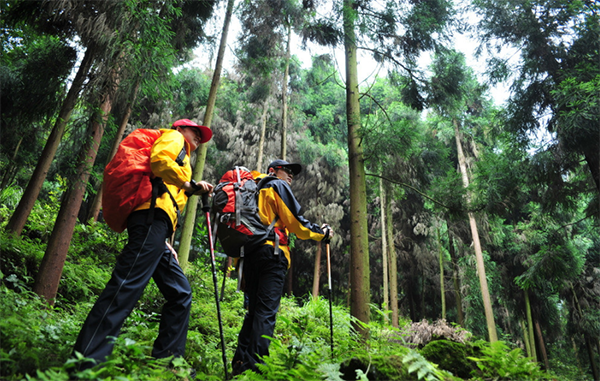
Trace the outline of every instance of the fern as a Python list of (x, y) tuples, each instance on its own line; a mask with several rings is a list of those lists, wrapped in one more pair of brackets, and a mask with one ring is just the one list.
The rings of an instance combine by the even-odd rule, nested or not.
[(403, 358), (403, 363), (408, 366), (408, 372), (411, 373), (417, 372), (417, 376), (419, 380), (424, 379), (427, 381), (431, 381), (444, 380), (445, 376), (444, 372), (438, 369), (436, 364), (433, 364), (428, 361), (421, 355), (417, 352), (413, 350), (409, 350), (408, 354)]

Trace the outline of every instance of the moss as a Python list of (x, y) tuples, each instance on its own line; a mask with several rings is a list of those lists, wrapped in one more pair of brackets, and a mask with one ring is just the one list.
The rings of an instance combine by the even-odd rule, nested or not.
[(430, 342), (419, 351), (428, 361), (438, 364), (441, 369), (446, 370), (458, 377), (465, 379), (471, 378), (471, 372), (477, 369), (474, 363), (466, 358), (473, 355), (471, 347), (464, 344), (459, 343), (446, 340), (436, 340)]
[(402, 357), (398, 355), (392, 354), (393, 355), (375, 356), (370, 358), (362, 357), (355, 357), (342, 363), (340, 369), (342, 375), (342, 379), (347, 380), (357, 380), (357, 375), (356, 370), (360, 370), (367, 374), (367, 378), (371, 381), (396, 381), (417, 380), (416, 375), (412, 375), (408, 374), (402, 362)]

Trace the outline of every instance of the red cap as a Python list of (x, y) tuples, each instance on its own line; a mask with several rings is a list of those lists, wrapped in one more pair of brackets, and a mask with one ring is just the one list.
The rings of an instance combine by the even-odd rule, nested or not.
[(188, 119), (181, 119), (176, 121), (172, 124), (172, 128), (179, 127), (195, 127), (199, 129), (201, 133), (201, 138), (200, 143), (205, 143), (209, 141), (212, 137), (212, 133), (213, 134), (211, 129), (205, 126), (199, 125), (195, 123)]

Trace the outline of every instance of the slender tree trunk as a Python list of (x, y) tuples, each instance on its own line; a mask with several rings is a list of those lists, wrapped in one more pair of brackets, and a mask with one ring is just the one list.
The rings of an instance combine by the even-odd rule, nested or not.
[(529, 338), (529, 334), (527, 330), (527, 326), (525, 322), (523, 320), (519, 320), (520, 325), (522, 329), (523, 334), (524, 342), (526, 349), (527, 357), (533, 357), (532, 354), (530, 342)]
[[(219, 88), (228, 33), (234, 4), (234, 0), (228, 0), (222, 33), (215, 68), (213, 75), (206, 109), (203, 121), (203, 126), (211, 127), (217, 93)], [(180, 239), (180, 244), (178, 248), (179, 261), (181, 268), (185, 271), (187, 268), (192, 237), (195, 225), (197, 208), (199, 200), (199, 196), (194, 195), (189, 198), (186, 207), (186, 211)], [(198, 182), (202, 180), (208, 146), (208, 142), (200, 145), (197, 151), (196, 163), (193, 170), (192, 178)]]
[(263, 105), (263, 112), (261, 118), (261, 132), (258, 147), (256, 170), (260, 171), (263, 165), (264, 147), (266, 136), (266, 125), (268, 110), (268, 104), (266, 99)]
[(533, 327), (533, 322), (530, 302), (529, 298), (528, 289), (524, 289), (525, 307), (526, 308), (527, 324), (528, 329), (527, 330), (529, 337), (529, 341), (531, 349), (531, 357), (536, 361), (538, 361)]
[(6, 227), (6, 231), (12, 233), (17, 236), (20, 236), (34, 204), (38, 197), (63, 135), (66, 125), (69, 120), (78, 98), (85, 79), (91, 67), (95, 53), (94, 47), (91, 44), (87, 49), (82, 61), (71, 86), (66, 96), (54, 126), (34, 171), (23, 195)]
[(450, 230), (450, 225), (448, 224), (448, 235), (449, 245), (448, 247), (452, 262), (453, 268), (453, 281), (456, 300), (457, 315), (458, 323), (461, 327), (465, 328), (464, 321), (464, 315), (462, 307), (462, 298), (460, 282), (459, 271), (459, 267), (455, 249), (452, 236)]
[[(594, 356), (594, 352), (589, 338), (584, 332), (583, 338), (586, 343), (586, 347), (588, 354), (593, 375), (595, 381), (600, 381), (600, 373), (598, 369), (598, 366), (595, 360)], [(570, 284), (570, 288), (572, 292), (573, 296), (573, 301), (577, 312), (579, 316), (579, 320), (583, 318), (583, 312), (579, 303), (577, 295), (574, 288), (572, 284)]]
[(314, 273), (313, 278), (312, 295), (313, 299), (316, 299), (319, 295), (319, 291), (320, 271), (321, 273), (320, 266), (322, 250), (322, 246), (321, 241), (317, 242), (317, 248), (315, 256)]
[(290, 265), (288, 269), (288, 271), (286, 275), (285, 288), (285, 295), (290, 297), (293, 296), (293, 272), (295, 265), (294, 266), (295, 258), (295, 257), (291, 251), (290, 249)]
[(383, 279), (383, 307), (385, 319), (389, 321), (388, 311), (390, 307), (389, 302), (389, 290), (388, 286), (389, 282), (388, 266), (389, 262), (388, 256), (387, 227), (388, 222), (386, 219), (386, 215), (387, 199), (383, 180), (380, 176), (380, 198), (381, 220), (381, 233), (382, 255)]
[(594, 379), (594, 381), (596, 381), (600, 380), (600, 374), (598, 370), (598, 366), (596, 360), (595, 362), (595, 357), (593, 347), (590, 338), (591, 337), (585, 336), (584, 339), (586, 343), (586, 346), (591, 366)]
[(545, 368), (548, 371), (550, 368), (548, 358), (545, 347), (545, 343), (543, 337), (543, 336), (540, 325), (538, 319), (535, 319), (535, 330), (538, 337), (538, 340), (540, 352)]
[[(491, 300), (488, 288), (485, 268), (481, 245), (479, 238), (478, 230), (474, 214), (468, 211), (468, 215), (472, 236), (477, 265), (477, 270), (483, 301), (488, 332), (490, 342), (497, 342), (497, 334)], [(468, 188), (469, 183), (465, 157), (462, 148), (459, 129), (457, 120), (454, 120), (455, 136), (458, 154), (458, 159), (464, 187)], [(470, 197), (467, 190), (467, 201), (470, 202)]]
[(4, 189), (8, 184), (9, 183), (13, 173), (15, 172), (16, 165), (14, 164), (22, 142), (24, 136), (22, 135), (17, 144), (13, 153), (12, 159), (11, 160), (7, 167), (3, 176), (2, 181), (0, 185), (0, 190)]
[(399, 320), (398, 302), (397, 257), (394, 242), (393, 225), (391, 205), (391, 190), (388, 185), (386, 192), (386, 231), (388, 251), (389, 269), (390, 297), (390, 308), (392, 312), (392, 326), (398, 328)]
[(45, 252), (34, 286), (34, 292), (45, 298), (49, 305), (53, 305), (58, 289), (59, 283), (76, 222), (78, 213), (85, 193), (91, 170), (93, 166), (104, 130), (105, 125), (112, 106), (112, 97), (115, 91), (113, 86), (117, 86), (117, 74), (113, 70), (101, 105), (99, 114), (95, 115), (90, 125), (89, 136), (80, 154), (76, 179), (64, 198)]
[(600, 192), (600, 154), (596, 148), (590, 148), (584, 152), (584, 155), (589, 168), (598, 191)]
[[(128, 123), (132, 111), (132, 107), (136, 99), (140, 84), (140, 79), (138, 78), (135, 85), (131, 102), (128, 103), (120, 123), (107, 160), (107, 165), (112, 159), (117, 151)], [(102, 181), (100, 181), (96, 188), (96, 194), (92, 203), (87, 217), (85, 222), (92, 220), (97, 221), (100, 209), (101, 209), (102, 191), (103, 193)]]
[(437, 228), (437, 235), (439, 254), (440, 279), (440, 291), (441, 297), (442, 315), (442, 319), (446, 320), (446, 305), (445, 292), (444, 277), (445, 279), (444, 272), (444, 262), (443, 253), (440, 235), (439, 226)]
[(288, 108), (288, 98), (287, 94), (288, 90), (289, 66), (291, 53), (291, 33), (292, 35), (291, 22), (287, 26), (287, 37), (286, 60), (283, 80), (282, 99), (282, 117), (281, 140), (281, 159), (286, 161), (287, 147), (287, 130)]
[[(348, 147), (350, 182), (350, 214), (351, 226), (350, 230), (351, 238), (350, 272), (351, 276), (351, 314), (361, 322), (366, 323), (370, 322), (370, 312), (369, 308), (370, 298), (370, 269), (369, 264), (366, 189), (363, 150), (359, 131), (361, 127), (359, 99), (356, 40), (354, 25), (355, 14), (353, 0), (344, 0), (343, 12), (345, 56), (346, 62), (346, 92), (347, 96), (346, 105), (348, 132)], [(355, 328), (364, 338), (368, 337), (368, 330), (360, 324), (354, 324)]]

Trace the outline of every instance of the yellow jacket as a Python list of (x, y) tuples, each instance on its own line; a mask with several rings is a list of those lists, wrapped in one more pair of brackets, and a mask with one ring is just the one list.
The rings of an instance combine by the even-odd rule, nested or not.
[[(176, 208), (167, 191), (156, 199), (156, 208), (160, 208), (166, 212), (171, 220), (174, 231), (177, 225), (177, 209), (182, 213), (188, 198), (182, 188), (184, 183), (191, 180), (192, 174), (192, 170), (190, 164), (190, 146), (179, 131), (168, 129), (161, 129), (162, 135), (156, 140), (151, 149), (150, 164), (152, 172), (155, 177), (161, 177), (170, 193), (174, 198), (177, 204)], [(181, 167), (175, 160), (185, 145), (186, 155)], [(151, 201), (149, 199), (134, 210), (142, 210), (149, 209)]]
[[(288, 183), (279, 179), (274, 179), (261, 188), (259, 192), (258, 203), (259, 216), (263, 224), (268, 225), (276, 218), (275, 231), (280, 237), (279, 248), (284, 252), (288, 262), (288, 267), (291, 262), (288, 241), (288, 236), (290, 232), (295, 234), (299, 239), (320, 241), (325, 238), (325, 234), (321, 228), (300, 215), (301, 207), (295, 197)], [(270, 245), (274, 245), (274, 242), (269, 240), (264, 243)], [(261, 174), (256, 177), (258, 179), (267, 175)]]

